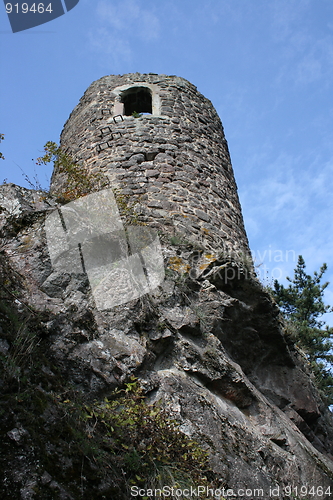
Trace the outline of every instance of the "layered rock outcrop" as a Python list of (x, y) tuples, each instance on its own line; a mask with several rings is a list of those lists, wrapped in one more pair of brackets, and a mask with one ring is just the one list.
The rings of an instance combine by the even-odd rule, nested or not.
[[(8, 184), (0, 187), (1, 275), (0, 344), (2, 368), (1, 436), (3, 447), (1, 462), (3, 484), (1, 494), (3, 499), (66, 498), (130, 498), (129, 492), (114, 490), (112, 468), (101, 478), (93, 460), (83, 451), (79, 459), (69, 452), (74, 438), (54, 435), (71, 415), (69, 391), (80, 392), (83, 406), (92, 401), (104, 401), (114, 389), (123, 387), (133, 375), (138, 378), (148, 405), (158, 401), (179, 424), (181, 430), (209, 453), (209, 480), (237, 498), (295, 498), (331, 499), (333, 492), (333, 418), (314, 385), (305, 356), (285, 333), (278, 307), (256, 278), (249, 256), (248, 246), (225, 140), (219, 120), (211, 105), (185, 80), (156, 75), (126, 75), (122, 77), (106, 77), (92, 85), (65, 127), (61, 143), (90, 174), (95, 167), (108, 177), (109, 188), (118, 187), (137, 215), (135, 219), (138, 228), (157, 228), (165, 273), (164, 279), (148, 293), (110, 308), (96, 308), (94, 289), (84, 270), (55, 267), (51, 262), (45, 222), (52, 213), (60, 213), (63, 207), (56, 198), (66, 189), (64, 172), (54, 172), (51, 195)], [(114, 134), (104, 147), (95, 134), (108, 127), (105, 133)], [(66, 219), (62, 215), (60, 229), (66, 234)], [(184, 117), (174, 116), (176, 108), (184, 113)], [(133, 111), (144, 114), (138, 118), (131, 116)], [(61, 413), (56, 399), (61, 398)], [(88, 428), (93, 440), (93, 425)]]
[[(284, 335), (277, 307), (255, 279), (231, 261), (213, 262), (194, 278), (183, 272), (178, 263), (181, 258), (183, 266), (193, 266), (193, 253), (197, 265), (207, 257), (204, 252), (193, 248), (190, 243), (172, 244), (161, 237), (167, 276), (161, 285), (148, 295), (106, 311), (96, 309), (88, 281), (85, 275), (52, 270), (42, 222), (54, 205), (54, 199), (13, 185), (1, 186), (2, 256), (2, 276), (10, 271), (14, 274), (6, 278), (2, 296), (16, 303), (18, 314), (28, 313), (35, 322), (35, 343), (42, 347), (47, 360), (41, 361), (36, 391), (52, 391), (59, 374), (88, 398), (104, 398), (114, 387), (120, 387), (133, 375), (138, 377), (147, 396), (147, 402), (161, 400), (181, 426), (181, 430), (209, 450), (211, 469), (220, 480), (220, 487), (232, 489), (262, 489), (266, 499), (273, 487), (315, 488), (314, 498), (330, 498), (329, 494), (321, 495), (321, 487), (328, 493), (333, 481), (332, 443), (333, 439), (332, 415), (321, 400), (313, 384), (303, 355)], [(57, 450), (56, 438), (48, 436), (47, 431), (56, 416), (43, 407), (36, 417), (46, 436), (43, 445), (29, 440), (30, 424), (23, 421), (19, 411), (11, 408), (1, 424), (3, 449), (2, 470), (4, 483), (3, 498), (39, 498), (36, 487), (46, 481), (43, 491), (50, 491), (48, 498), (73, 498), (71, 482), (54, 474), (48, 454), (56, 453), (55, 462), (60, 461), (63, 450)], [(6, 314), (2, 309), (1, 345), (3, 356), (15, 354), (16, 345), (9, 336)], [(19, 391), (16, 385), (27, 369), (13, 355), (21, 374), (10, 389), (3, 380), (4, 393)], [(40, 456), (42, 446), (47, 458)], [(69, 465), (57, 463), (59, 469)], [(237, 267), (237, 273), (227, 273)], [(100, 498), (118, 498), (111, 495)]]

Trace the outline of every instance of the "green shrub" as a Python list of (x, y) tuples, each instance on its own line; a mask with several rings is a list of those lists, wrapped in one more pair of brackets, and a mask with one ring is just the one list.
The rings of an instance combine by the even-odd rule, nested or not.
[(79, 164), (59, 146), (55, 142), (49, 141), (44, 146), (45, 154), (41, 157), (37, 158), (37, 165), (47, 164), (53, 161), (55, 170), (66, 177), (66, 186), (60, 194), (59, 198), (63, 201), (71, 201), (95, 191), (100, 190), (108, 184), (107, 179), (100, 173), (92, 173), (84, 166)]

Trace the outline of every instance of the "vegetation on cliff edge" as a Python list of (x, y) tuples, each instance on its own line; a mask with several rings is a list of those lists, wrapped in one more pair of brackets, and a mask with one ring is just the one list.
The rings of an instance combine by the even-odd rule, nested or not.
[(20, 497), (20, 489), (23, 483), (17, 480), (20, 469), (24, 470), (24, 477), (29, 477), (29, 487), (38, 498), (51, 499), (65, 491), (74, 498), (92, 499), (129, 499), (131, 487), (156, 488), (167, 485), (176, 488), (182, 488), (197, 484), (214, 484), (214, 475), (209, 469), (207, 453), (193, 440), (180, 431), (178, 424), (159, 402), (147, 404), (146, 397), (137, 380), (132, 377), (121, 387), (95, 400), (69, 383), (63, 369), (51, 355), (46, 324), (51, 318), (51, 311), (36, 311), (26, 304), (21, 295), (22, 277), (11, 268), (5, 254), (0, 252), (0, 328), (1, 334), (0, 357), (0, 432), (2, 443), (0, 495), (3, 500)]
[(294, 340), (304, 351), (310, 363), (315, 376), (316, 382), (329, 406), (333, 404), (333, 328), (328, 326), (320, 319), (323, 314), (333, 311), (332, 307), (324, 303), (324, 292), (329, 283), (321, 283), (323, 275), (327, 269), (327, 264), (323, 264), (318, 272), (314, 272), (313, 276), (306, 273), (306, 263), (300, 254), (293, 278), (286, 277), (290, 283), (287, 288), (275, 280), (274, 287), (271, 291), (281, 309), (287, 323), (287, 330), (292, 336)]

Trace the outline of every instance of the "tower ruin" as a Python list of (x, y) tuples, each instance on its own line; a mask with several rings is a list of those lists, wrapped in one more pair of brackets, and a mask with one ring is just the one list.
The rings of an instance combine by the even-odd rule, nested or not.
[[(228, 148), (220, 119), (211, 102), (200, 93), (194, 85), (180, 77), (163, 75), (134, 73), (120, 76), (112, 75), (103, 77), (91, 84), (70, 116), (64, 127), (61, 137), (61, 147), (91, 174), (103, 174), (107, 179), (107, 184), (127, 196), (140, 218), (151, 226), (179, 235), (187, 240), (199, 242), (206, 248), (220, 253), (246, 256), (250, 254)], [(66, 177), (56, 169), (52, 177), (51, 188), (52, 193), (61, 193), (66, 183)]]
[(250, 491), (265, 498), (307, 491), (312, 500), (323, 500), (332, 494), (333, 418), (314, 385), (309, 363), (282, 322), (277, 305), (243, 260), (249, 250), (229, 154), (220, 120), (211, 103), (186, 80), (173, 76), (133, 74), (101, 78), (90, 86), (65, 125), (51, 187), (54, 196), (10, 184), (0, 185), (0, 267), (2, 307), (0, 311), (0, 374), (2, 394), (0, 432), (5, 449), (0, 458), (0, 498), (34, 498), (38, 487), (39, 498), (106, 498), (128, 500), (130, 487), (151, 488), (208, 484), (210, 493), (225, 490), (235, 497)]

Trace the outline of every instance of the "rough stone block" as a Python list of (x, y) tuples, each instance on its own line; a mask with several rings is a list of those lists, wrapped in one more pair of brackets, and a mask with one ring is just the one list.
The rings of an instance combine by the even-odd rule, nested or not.
[(175, 167), (171, 165), (166, 164), (162, 164), (160, 168), (161, 173), (162, 172), (173, 173), (175, 172)]
[(210, 216), (201, 210), (197, 210), (199, 209), (195, 210), (196, 215), (202, 220), (206, 222), (209, 222), (210, 220)]
[(145, 170), (145, 176), (148, 177), (155, 177), (159, 176), (160, 172), (158, 170), (154, 169), (147, 169), (149, 170)]
[(163, 208), (162, 204), (161, 202), (156, 200), (153, 200), (149, 202), (148, 205), (149, 208)]

